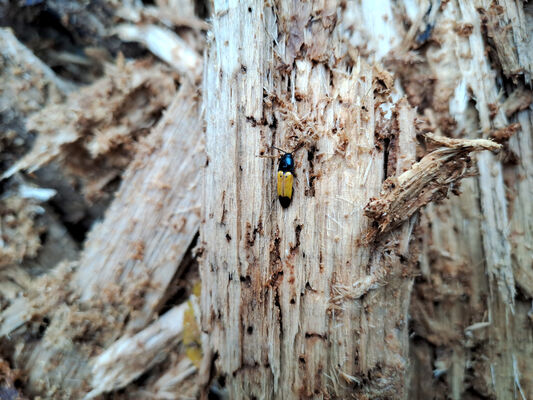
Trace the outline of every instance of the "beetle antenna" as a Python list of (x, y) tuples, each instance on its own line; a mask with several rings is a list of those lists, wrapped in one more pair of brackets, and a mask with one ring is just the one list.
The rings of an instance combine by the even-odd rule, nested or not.
[(291, 154), (293, 154), (300, 149), (305, 146), (303, 142), (300, 142), (294, 149)]
[(275, 146), (270, 146), (273, 148), (283, 152), (286, 154), (291, 154), (291, 153), (279, 148)]

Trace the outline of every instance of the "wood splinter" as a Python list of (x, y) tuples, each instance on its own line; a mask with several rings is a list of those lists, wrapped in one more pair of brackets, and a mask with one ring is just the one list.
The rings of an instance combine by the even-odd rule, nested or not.
[(390, 231), (405, 221), (421, 208), (430, 202), (447, 197), (449, 190), (457, 194), (460, 180), (465, 177), (472, 175), (470, 153), (485, 150), (497, 153), (503, 146), (487, 139), (453, 139), (445, 137), (441, 137), (428, 133), (426, 137), (429, 144), (439, 147), (425, 156), (408, 170), (396, 177), (390, 177), (383, 182), (382, 189), (379, 197), (371, 199), (364, 209), (364, 214), (375, 221), (370, 237), (374, 237), (376, 233), (382, 233)]

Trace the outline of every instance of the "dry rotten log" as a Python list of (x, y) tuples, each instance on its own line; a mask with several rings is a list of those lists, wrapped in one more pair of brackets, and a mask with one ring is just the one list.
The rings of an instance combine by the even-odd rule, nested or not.
[[(106, 347), (124, 332), (134, 332), (142, 328), (156, 316), (168, 284), (179, 271), (180, 262), (197, 231), (200, 221), (199, 201), (200, 191), (198, 170), (204, 165), (203, 144), (195, 90), (188, 85), (181, 87), (180, 92), (152, 134), (147, 137), (125, 174), (122, 186), (102, 223), (98, 224), (89, 235), (77, 269), (71, 276), (63, 276), (55, 284), (55, 294), (43, 302), (42, 298), (23, 298), (2, 313), (2, 335), (11, 334), (14, 341), (23, 340), (22, 332), (33, 330), (29, 320), (47, 318), (51, 321), (40, 341), (31, 343), (20, 342), (22, 346), (17, 356), (17, 365), (23, 366), (28, 373), (28, 389), (49, 396), (69, 396), (87, 390), (85, 381), (90, 375), (89, 360), (99, 346)], [(44, 362), (55, 366), (53, 371), (41, 368)], [(55, 385), (60, 385), (61, 391), (55, 394)]]
[[(154, 6), (146, 5), (136, 2), (125, 1), (116, 11), (116, 15), (127, 21), (137, 24), (150, 23), (157, 21), (165, 26), (186, 27), (198, 30), (209, 30), (209, 24), (205, 21), (197, 16), (195, 8), (197, 7), (200, 15), (206, 10), (201, 10), (201, 6), (207, 8), (208, 4), (197, 4), (190, 0), (157, 0)], [(174, 11), (179, 9), (179, 14)]]
[(519, 86), (518, 88), (511, 93), (503, 103), (502, 107), (505, 113), (508, 118), (510, 117), (518, 111), (521, 111), (527, 109), (533, 101), (533, 93), (523, 87)]
[[(466, 184), (461, 199), (451, 204), (429, 208), (422, 229), (424, 241), (421, 265), (424, 278), (416, 284), (412, 312), (416, 334), (412, 343), (411, 398), (425, 398), (443, 392), (457, 400), (472, 392), (500, 398), (531, 396), (529, 358), (533, 350), (532, 341), (524, 329), (526, 311), (530, 296), (527, 291), (531, 267), (532, 248), (525, 245), (531, 234), (530, 218), (531, 194), (529, 190), (531, 149), (528, 112), (524, 111), (513, 122), (506, 119), (530, 105), (531, 91), (516, 90), (511, 83), (502, 87), (500, 77), (502, 73), (517, 83), (523, 78), (527, 84), (531, 78), (532, 46), (528, 46), (532, 7), (524, 2), (451, 0), (437, 5), (433, 2), (400, 2), (394, 13), (392, 3), (384, 2), (373, 12), (371, 2), (362, 2), (365, 18), (361, 18), (352, 33), (351, 40), (377, 33), (385, 40), (369, 40), (367, 50), (385, 58), (389, 66), (394, 69), (410, 101), (429, 124), (429, 130), (456, 137), (480, 132), (484, 138), (495, 132), (509, 132), (510, 122), (525, 124), (509, 140), (506, 159), (518, 164), (505, 164), (488, 154), (481, 154), (480, 177)], [(441, 326), (454, 327), (447, 341), (441, 333)], [(515, 284), (528, 296), (515, 298)], [(409, 38), (405, 26), (407, 20), (409, 30), (418, 34)], [(401, 40), (389, 41), (395, 32)], [(516, 92), (506, 100), (506, 93)], [(419, 312), (421, 304), (426, 311)]]
[[(171, 365), (156, 379), (144, 387), (137, 389), (147, 397), (149, 393), (156, 398), (173, 398), (187, 395), (197, 397), (200, 389), (196, 378), (202, 357), (202, 336), (198, 326), (199, 310), (199, 299), (196, 294), (192, 294), (188, 300), (164, 313), (158, 319), (141, 331), (132, 336), (128, 335), (123, 336), (91, 361), (92, 369), (92, 378), (91, 385), (93, 389), (86, 395), (86, 399), (94, 398), (105, 392), (110, 392), (124, 387), (154, 366), (168, 358), (172, 351), (178, 349), (178, 343), (182, 343), (178, 350), (171, 359)], [(135, 388), (129, 391), (135, 393)]]
[[(347, 222), (330, 212), (323, 223), (316, 216), (336, 198), (351, 199), (339, 193), (347, 189), (340, 184), (326, 194), (317, 192), (323, 183), (334, 179), (343, 163), (333, 171), (326, 165), (346, 148), (325, 147), (329, 120), (338, 122), (331, 129), (337, 134), (348, 126), (334, 112), (336, 81), (327, 77), (329, 63), (335, 64), (335, 72), (342, 71), (338, 47), (324, 56), (320, 49), (335, 46), (335, 39), (325, 39), (338, 24), (354, 28), (339, 32), (363, 53), (388, 58), (388, 63), (399, 71), (401, 85), (436, 133), (451, 135), (487, 135), (510, 127), (495, 85), (490, 84), (495, 77), (485, 51), (480, 11), (471, 2), (453, 1), (437, 6), (428, 2), (402, 4), (398, 14), (391, 3), (361, 2), (329, 18), (330, 4), (314, 6), (311, 21), (306, 21), (306, 6), (278, 4), (274, 10), (259, 8), (254, 2), (227, 9), (215, 2), (213, 39), (206, 78), (206, 108), (209, 167), (205, 186), (223, 198), (221, 203), (206, 197), (206, 227), (202, 239), (207, 252), (202, 267), (204, 286), (204, 324), (220, 357), (217, 364), (228, 379), (233, 396), (313, 395), (313, 391), (338, 394), (337, 376), (352, 381), (355, 392), (378, 395), (386, 392), (371, 379), (378, 373), (399, 398), (402, 394), (390, 370), (401, 371), (401, 362), (389, 369), (382, 363), (379, 370), (364, 369), (386, 351), (377, 334), (358, 356), (357, 366), (363, 368), (351, 374), (324, 369), (334, 360), (331, 355), (314, 358), (322, 342), (338, 338), (320, 324), (323, 313), (315, 312), (307, 298), (331, 295), (312, 279), (316, 270), (328, 272), (330, 258), (315, 258), (324, 248), (321, 235), (333, 235), (342, 243), (344, 235), (334, 235)], [(451, 395), (458, 399), (468, 390), (507, 399), (513, 389), (519, 396), (528, 392), (526, 363), (531, 346), (522, 354), (516, 352), (515, 340), (531, 342), (518, 327), (525, 320), (523, 311), (511, 317), (515, 302), (511, 250), (517, 236), (510, 236), (503, 170), (500, 160), (486, 153), (480, 156), (478, 187), (469, 182), (463, 200), (456, 201), (451, 209), (452, 218), (465, 226), (436, 225), (453, 247), (425, 246), (425, 276), (438, 277), (441, 271), (460, 282), (445, 285), (439, 293), (448, 300), (437, 315), (420, 308), (432, 346), (415, 346), (424, 356), (436, 346), (446, 346), (442, 354), (428, 356), (429, 364), (414, 363), (413, 384), (427, 387), (426, 398), (437, 392), (437, 385), (423, 384), (424, 378), (432, 382), (431, 370), (446, 378)], [(266, 166), (252, 156), (266, 152), (271, 144), (293, 150), (301, 140), (311, 151), (308, 159), (296, 152), (298, 180), (294, 202), (284, 213), (275, 202), (272, 179), (276, 165)], [(372, 290), (376, 299), (398, 275), (376, 268), (369, 274), (335, 286), (352, 301)], [(445, 327), (451, 311), (455, 323), (464, 329), (439, 337), (437, 327)], [(254, 52), (246, 51), (253, 46), (233, 47), (230, 37), (254, 37)], [(313, 73), (302, 73), (308, 58), (316, 63), (309, 71), (321, 70), (324, 77), (313, 86)], [(304, 245), (310, 241), (308, 221), (313, 218), (313, 251)], [(523, 73), (528, 81), (528, 65), (524, 62), (523, 69), (508, 71), (513, 77)], [(456, 292), (459, 300), (471, 295), (470, 306), (452, 303)], [(519, 60), (527, 60), (528, 48), (518, 46)], [(246, 22), (261, 17), (260, 28), (249, 27)], [(523, 219), (513, 218), (522, 231), (529, 229)], [(367, 331), (357, 330), (356, 340), (365, 341)], [(266, 99), (261, 105), (259, 90), (263, 86)], [(358, 156), (358, 164), (368, 167), (369, 161)], [(463, 336), (467, 338), (466, 346), (478, 346), (473, 352), (464, 347)], [(369, 165), (367, 177), (373, 177), (375, 165)], [(522, 253), (526, 261), (531, 251), (522, 246)], [(314, 122), (315, 112), (328, 117)], [(407, 31), (403, 24), (406, 19), (413, 25)], [(435, 262), (435, 254), (444, 258), (442, 264)], [(378, 333), (383, 322), (371, 325)], [(467, 370), (468, 364), (478, 366), (476, 371)], [(221, 154), (216, 151), (224, 146), (229, 150)], [(336, 205), (335, 211), (342, 215), (342, 206)], [(353, 265), (365, 265), (358, 257)], [(351, 362), (351, 352), (342, 353)], [(456, 247), (464, 258), (453, 254)], [(519, 13), (524, 11), (522, 3), (517, 5)], [(276, 386), (278, 376), (285, 384)], [(477, 320), (471, 327), (464, 321)], [(339, 343), (332, 342), (331, 354)], [(462, 215), (454, 210), (461, 204)], [(352, 181), (347, 173), (343, 183)], [(360, 321), (352, 317), (352, 327)], [(298, 259), (305, 251), (305, 262)], [(317, 196), (321, 201), (310, 206)], [(490, 294), (490, 302), (481, 301)], [(430, 44), (417, 52), (423, 43)], [(308, 328), (312, 319), (314, 331)], [(300, 338), (307, 332), (307, 341)]]
[(473, 2), (477, 8), (480, 14), (479, 19), (483, 22), (492, 51), (496, 53), (502, 72), (507, 76), (513, 77), (522, 76), (526, 83), (531, 83), (533, 71), (533, 49), (531, 45), (531, 16), (532, 12), (531, 5), (523, 2), (515, 2), (507, 0), (499, 0), (495, 1), (485, 0), (477, 0)]
[[(389, 134), (378, 130), (387, 124), (379, 106), (392, 104), (388, 96), (393, 79), (379, 67), (373, 69), (340, 39), (346, 34), (341, 15), (332, 1), (321, 5), (280, 3), (276, 8), (252, 1), (231, 7), (219, 1), (214, 4), (213, 33), (208, 52), (204, 103), (206, 112), (208, 165), (205, 172), (204, 219), (200, 241), (205, 251), (201, 265), (203, 325), (209, 335), (220, 373), (226, 376), (231, 398), (297, 398), (319, 396), (344, 398), (348, 396), (402, 397), (407, 363), (407, 307), (416, 252), (408, 252), (414, 221), (408, 221), (376, 242), (366, 245), (361, 238), (370, 226), (362, 211), (371, 196), (377, 196), (384, 177), (403, 174), (415, 157), (414, 112), (404, 103), (398, 103)], [(275, 192), (276, 162), (260, 157), (269, 153), (272, 145), (295, 152), (297, 178), (292, 205), (283, 210), (277, 202)], [(491, 142), (482, 142), (492, 148), (499, 147)], [(230, 40), (240, 36), (244, 42)]]
[[(86, 195), (100, 196), (100, 189), (128, 163), (135, 150), (138, 154), (124, 177), (123, 187), (104, 220), (93, 232), (86, 245), (80, 261), (59, 266), (50, 274), (23, 287), (26, 296), (17, 298), (1, 316), (1, 333), (17, 351), (12, 361), (25, 370), (28, 392), (53, 397), (78, 396), (89, 390), (90, 365), (86, 362), (100, 350), (125, 333), (124, 339), (150, 322), (176, 289), (167, 287), (183, 272), (180, 261), (197, 233), (199, 222), (199, 171), (205, 162), (196, 89), (186, 84), (155, 132), (139, 145), (133, 141), (145, 133), (174, 96), (176, 74), (150, 61), (125, 62), (119, 58), (117, 67), (109, 67), (109, 76), (71, 96), (65, 106), (44, 110), (32, 120), (32, 128), (46, 131), (32, 153), (14, 168), (26, 167), (35, 168), (55, 156), (63, 159), (69, 170), (86, 178)], [(197, 80), (202, 58), (194, 54), (196, 70), (190, 69), (177, 53), (172, 64), (193, 81)], [(29, 342), (24, 338), (34, 334), (43, 339)], [(174, 346), (179, 335), (172, 335), (168, 348)], [(116, 382), (102, 389), (111, 390), (117, 386)], [(138, 362), (144, 372), (150, 365)], [(56, 367), (52, 373), (44, 365)], [(78, 266), (80, 270), (75, 275), (72, 269)], [(66, 131), (74, 135), (57, 135)], [(109, 239), (102, 242), (100, 234)], [(119, 370), (123, 363), (113, 365)], [(74, 152), (82, 157), (71, 157)]]
[[(10, 182), (10, 188), (0, 200), (0, 271), (9, 266), (12, 272), (20, 268), (20, 274), (38, 275), (53, 267), (63, 259), (74, 259), (77, 254), (77, 247), (53, 211), (45, 203), (57, 193), (52, 189), (42, 188), (27, 184), (20, 176)], [(8, 274), (0, 278), (0, 288), (5, 289), (4, 284), (10, 285)], [(23, 286), (28, 289), (28, 284)], [(6, 294), (2, 291), (2, 295)]]
[(18, 38), (34, 51), (37, 56), (50, 66), (54, 67), (64, 77), (76, 82), (91, 83), (102, 75), (103, 64), (121, 52), (128, 57), (140, 57), (140, 49), (122, 42), (116, 36), (112, 36), (111, 31), (116, 22), (115, 10), (122, 4), (105, 0), (96, 0), (89, 3), (74, 1), (39, 0), (37, 1), (13, 2), (1, 3), (0, 8), (0, 26), (11, 26)]
[[(44, 203), (56, 194), (54, 190), (34, 186), (20, 176), (2, 184), (4, 190), (0, 204), (0, 266), (2, 270), (0, 278), (0, 290), (2, 301), (11, 300), (15, 293), (29, 289), (30, 274), (39, 274), (56, 264), (57, 260), (64, 256), (73, 259), (77, 251), (76, 246), (67, 234), (59, 220)], [(14, 36), (10, 29), (0, 29), (0, 57), (2, 61), (2, 72), (0, 76), (0, 130), (2, 134), (0, 138), (0, 167), (2, 171), (14, 163), (14, 156), (22, 154), (31, 143), (31, 134), (25, 127), (26, 120), (44, 107), (60, 103), (75, 86), (59, 78), (50, 67), (40, 60)], [(61, 246), (55, 246), (58, 241)]]
[(20, 371), (14, 371), (10, 368), (9, 363), (4, 360), (5, 359), (0, 358), (0, 398), (8, 400), (24, 400), (25, 398), (20, 392), (16, 385), (17, 380), (19, 380), (21, 375)]
[[(454, 397), (529, 398), (533, 390), (531, 360), (533, 353), (530, 325), (531, 280), (532, 196), (531, 92), (527, 88), (513, 92), (517, 81), (531, 79), (531, 46), (527, 46), (532, 7), (528, 3), (503, 1), (398, 2), (361, 0), (336, 11), (333, 4), (244, 4), (226, 9), (215, 3), (214, 38), (211, 48), (206, 101), (210, 152), (207, 182), (218, 190), (206, 194), (204, 202), (212, 208), (206, 214), (204, 276), (219, 279), (203, 283), (215, 292), (204, 293), (204, 322), (218, 355), (217, 363), (235, 397), (346, 395), (401, 397), (406, 391), (402, 381), (407, 363), (406, 318), (409, 293), (417, 252), (409, 243), (414, 233), (423, 238), (420, 268), (410, 311), (413, 329), (409, 382), (411, 398)], [(500, 137), (504, 143), (503, 158), (481, 155), (480, 177), (462, 183), (463, 197), (425, 209), (420, 229), (411, 210), (388, 222), (384, 234), (359, 240), (373, 225), (360, 214), (371, 196), (378, 196), (381, 180), (397, 181), (413, 161), (414, 110), (402, 100), (395, 105), (387, 98), (394, 79), (377, 66), (369, 70), (363, 58), (374, 57), (396, 71), (398, 87), (418, 110), (422, 129), (454, 137)], [(76, 298), (66, 295), (56, 281), (51, 288), (41, 281), (50, 298), (45, 308), (38, 308), (36, 290), (9, 312), (2, 326), (21, 324), (34, 315), (36, 323), (27, 323), (18, 333), (36, 333), (42, 314), (56, 315), (46, 334), (60, 340), (92, 336), (94, 332), (80, 321), (93, 318), (95, 328), (101, 327), (98, 314), (75, 309)], [(276, 162), (255, 156), (270, 155), (270, 145), (297, 151), (295, 198), (287, 211), (281, 210), (274, 196)], [(132, 387), (126, 395), (175, 397), (191, 386), (189, 359), (178, 357), (156, 386), (152, 375), (146, 389)], [(117, 317), (115, 331), (99, 332), (90, 345), (108, 345), (123, 330), (121, 316), (127, 314), (112, 289), (103, 293), (118, 310), (111, 310), (108, 322)], [(165, 22), (161, 14), (140, 13), (143, 22)], [(373, 108), (392, 105), (390, 121)], [(246, 48), (236, 46), (235, 37), (244, 38)], [(155, 291), (146, 278), (139, 287)], [(137, 295), (126, 290), (126, 305)], [(32, 344), (25, 342), (22, 351), (29, 355)], [(470, 163), (465, 157), (456, 166)], [(323, 345), (332, 343), (332, 352)]]
[[(472, 277), (455, 289), (468, 297), (475, 308), (465, 308), (460, 304), (450, 303), (455, 296), (446, 289), (441, 291), (446, 302), (437, 307), (434, 318), (443, 319), (452, 313), (458, 327), (463, 327), (467, 341), (464, 347), (451, 344), (447, 365), (443, 370), (455, 398), (460, 398), (468, 387), (488, 397), (509, 398), (515, 393), (530, 396), (532, 388), (525, 377), (532, 374), (527, 362), (533, 350), (532, 342), (519, 327), (525, 323), (524, 304), (515, 299), (515, 283), (520, 275), (523, 283), (525, 275), (519, 271), (529, 271), (532, 253), (521, 244), (531, 230), (524, 214), (529, 212), (531, 202), (522, 200), (511, 216), (513, 208), (509, 208), (509, 190), (505, 185), (501, 161), (486, 154), (481, 154), (479, 164), (480, 176), (476, 187), (463, 197), (461, 208), (451, 208), (452, 221), (462, 221), (466, 212), (468, 224), (459, 223), (453, 228), (442, 213), (432, 214), (433, 232), (439, 232), (439, 236), (428, 237), (437, 251), (453, 255), (449, 260), (435, 261), (435, 274), (446, 282), (450, 271), (463, 270), (464, 266), (472, 265), (467, 275)], [(427, 52), (435, 56), (432, 60), (434, 71), (447, 78), (439, 90), (451, 97), (449, 110), (451, 117), (457, 122), (456, 133), (461, 131), (490, 133), (492, 129), (500, 129), (509, 125), (504, 110), (498, 108), (499, 90), (495, 71), (491, 68), (483, 39), (481, 25), (482, 15), (478, 14), (471, 3), (458, 1), (449, 3), (437, 21), (435, 33), (442, 46)], [(458, 20), (471, 24), (473, 30), (468, 37), (459, 37), (446, 27)], [(529, 141), (530, 133), (518, 131), (510, 141), (520, 140), (525, 144), (520, 153), (526, 155), (532, 150)], [(520, 160), (521, 164), (526, 166), (519, 178), (506, 182), (529, 180), (528, 162)], [(531, 198), (526, 186), (517, 185), (518, 198)], [(456, 254), (454, 247), (464, 248), (462, 243), (468, 243), (468, 252)], [(520, 19), (516, 19), (512, 29), (521, 31)], [(475, 325), (477, 329), (465, 329), (468, 319)], [(522, 70), (527, 81), (529, 66), (525, 63)], [(452, 228), (458, 232), (451, 239), (446, 232)], [(492, 37), (496, 42), (509, 36), (504, 34)], [(518, 73), (514, 68), (504, 68), (504, 73)], [(471, 226), (477, 226), (480, 233), (473, 233)], [(440, 265), (445, 265), (444, 273), (438, 273)], [(508, 45), (500, 41), (496, 46), (502, 48)], [(531, 51), (517, 46), (516, 51)], [(472, 373), (466, 368), (469, 364), (474, 367)], [(513, 262), (519, 255), (520, 263)], [(475, 108), (468, 102), (475, 101)], [(502, 33), (510, 31), (502, 27)], [(485, 281), (485, 272), (490, 279)]]
[(533, 249), (531, 245), (533, 241), (533, 222), (531, 217), (533, 212), (533, 110), (519, 112), (516, 117), (521, 126), (521, 131), (515, 136), (510, 139), (509, 148), (516, 156), (516, 164), (506, 171), (508, 185), (511, 192), (510, 201), (511, 214), (510, 221), (513, 269), (517, 285), (529, 298), (533, 298)]
[[(279, 9), (251, 1), (232, 7), (217, 1), (214, 5), (213, 36), (208, 53), (204, 105), (206, 111), (208, 164), (205, 175), (204, 216), (200, 239), (205, 252), (201, 265), (203, 326), (218, 357), (218, 369), (226, 377), (231, 398), (295, 398), (315, 396), (343, 396), (355, 389), (360, 381), (379, 369), (384, 385), (373, 379), (365, 389), (370, 393), (385, 394), (402, 387), (402, 330), (392, 333), (389, 339), (390, 349), (397, 357), (388, 357), (384, 335), (372, 335), (379, 344), (369, 345), (368, 317), (360, 303), (347, 300), (334, 310), (329, 300), (335, 285), (349, 285), (364, 276), (369, 261), (369, 250), (355, 244), (366, 226), (361, 210), (364, 201), (378, 192), (383, 172), (383, 152), (374, 148), (374, 91), (372, 69), (358, 58), (350, 60), (336, 35), (336, 8), (330, 4), (314, 9), (303, 3), (291, 7), (284, 2)], [(284, 211), (277, 202), (274, 179), (277, 162), (257, 156), (269, 152), (272, 145), (292, 151), (300, 142), (307, 142), (307, 149), (295, 153), (298, 178), (291, 206)], [(302, 31), (311, 19), (311, 14), (320, 16), (312, 26), (314, 36), (312, 42)], [(401, 309), (394, 309), (386, 320), (396, 323), (406, 317)], [(388, 308), (376, 301), (377, 313), (382, 319)], [(376, 329), (384, 333), (383, 319)], [(242, 37), (242, 44), (230, 38)]]

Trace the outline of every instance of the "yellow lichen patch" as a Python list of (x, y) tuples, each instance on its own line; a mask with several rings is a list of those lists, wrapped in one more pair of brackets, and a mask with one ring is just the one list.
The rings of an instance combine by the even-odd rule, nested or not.
[(199, 281), (193, 286), (192, 293), (194, 296), (199, 297), (201, 293), (201, 281)]
[[(188, 301), (188, 308), (184, 314), (183, 343), (187, 356), (195, 366), (199, 367), (202, 360), (203, 354), (201, 344), (201, 333), (194, 314), (194, 309), (192, 301)], [(198, 284), (194, 287), (193, 291), (197, 291)]]

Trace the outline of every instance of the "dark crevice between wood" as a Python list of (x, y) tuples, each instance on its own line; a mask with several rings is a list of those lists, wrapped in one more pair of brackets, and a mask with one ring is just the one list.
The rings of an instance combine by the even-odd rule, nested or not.
[(157, 307), (158, 311), (158, 315), (162, 315), (173, 307), (182, 303), (187, 300), (193, 289), (193, 285), (191, 283), (199, 280), (199, 268), (197, 258), (194, 253), (194, 250), (197, 244), (200, 233), (196, 233), (183, 258), (172, 279), (168, 285), (165, 293), (160, 302), (161, 306)]
[(315, 155), (317, 151), (317, 147), (315, 145), (311, 145), (307, 152), (307, 159), (309, 166), (309, 184), (305, 191), (305, 196), (310, 197), (315, 197), (315, 189), (314, 184), (317, 177), (314, 170), (314, 163)]

